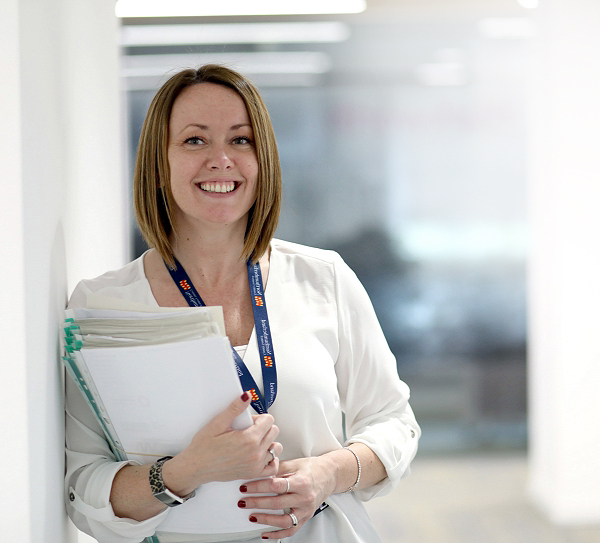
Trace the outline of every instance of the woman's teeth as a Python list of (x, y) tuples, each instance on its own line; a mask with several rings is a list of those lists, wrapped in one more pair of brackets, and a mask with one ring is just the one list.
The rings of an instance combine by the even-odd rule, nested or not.
[(201, 189), (208, 192), (221, 193), (225, 193), (232, 192), (235, 188), (235, 182), (231, 182), (213, 183), (200, 183), (199, 185)]

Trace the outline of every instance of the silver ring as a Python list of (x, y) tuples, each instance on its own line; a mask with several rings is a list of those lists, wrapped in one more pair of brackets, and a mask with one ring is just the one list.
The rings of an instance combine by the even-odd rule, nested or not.
[(284, 494), (289, 493), (290, 489), (290, 483), (288, 478), (284, 479), (286, 480), (287, 485), (286, 492), (285, 490)]
[(298, 520), (294, 513), (291, 512), (287, 514), (290, 516), (290, 517), (292, 521), (292, 527), (296, 527), (298, 524)]
[(272, 447), (267, 451), (272, 455), (272, 459), (271, 461), (275, 460), (276, 456), (275, 457), (274, 447)]

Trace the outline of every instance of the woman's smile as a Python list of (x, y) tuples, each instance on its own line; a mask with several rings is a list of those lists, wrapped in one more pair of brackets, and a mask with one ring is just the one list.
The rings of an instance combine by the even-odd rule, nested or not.
[(204, 182), (196, 183), (196, 186), (204, 192), (210, 193), (212, 195), (230, 194), (236, 190), (240, 185), (240, 183), (236, 181), (208, 181)]

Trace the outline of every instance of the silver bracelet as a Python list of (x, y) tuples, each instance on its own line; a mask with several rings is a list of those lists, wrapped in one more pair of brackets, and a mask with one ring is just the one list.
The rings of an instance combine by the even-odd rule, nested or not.
[(346, 446), (342, 448), (345, 449), (351, 452), (355, 457), (357, 462), (358, 468), (358, 473), (357, 478), (355, 483), (345, 491), (341, 494), (354, 491), (357, 487), (360, 481), (361, 475), (361, 463), (358, 455), (354, 450), (347, 446)]

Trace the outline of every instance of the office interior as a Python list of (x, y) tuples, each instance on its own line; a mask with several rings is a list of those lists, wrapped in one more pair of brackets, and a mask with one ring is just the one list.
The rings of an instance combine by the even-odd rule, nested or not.
[(598, 232), (600, 114), (598, 69), (600, 7), (594, 0), (367, 0), (365, 10), (354, 13), (182, 16), (116, 16), (114, 1), (7, 0), (0, 10), (2, 101), (2, 223), (4, 227), (3, 338), (8, 346), (5, 394), (2, 399), (3, 454), (17, 459), (8, 475), (9, 486), (21, 489), (19, 501), (3, 496), (1, 530), (21, 541), (91, 542), (66, 520), (62, 507), (62, 378), (56, 332), (67, 295), (78, 280), (120, 266), (145, 250), (131, 213), (131, 179), (138, 133), (152, 95), (176, 68), (223, 62), (249, 76), (261, 90), (275, 127), (283, 169), (284, 199), (277, 237), (340, 252), (366, 286), (397, 362), (399, 375), (411, 388), (411, 402), (424, 433), (412, 473), (392, 494), (366, 504), (385, 543), (474, 542), (586, 543), (600, 540), (600, 414), (596, 301), (600, 302)]

